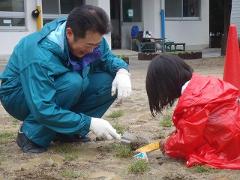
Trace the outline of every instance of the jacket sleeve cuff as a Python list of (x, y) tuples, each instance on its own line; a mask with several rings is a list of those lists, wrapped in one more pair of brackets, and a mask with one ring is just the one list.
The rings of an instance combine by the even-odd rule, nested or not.
[(80, 131), (80, 136), (84, 137), (85, 136), (89, 133), (90, 130), (89, 130), (91, 122), (91, 117), (87, 116), (85, 116), (85, 124)]

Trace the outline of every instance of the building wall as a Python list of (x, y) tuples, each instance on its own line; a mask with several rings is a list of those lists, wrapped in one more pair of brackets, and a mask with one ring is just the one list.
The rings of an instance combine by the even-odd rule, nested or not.
[[(3, 57), (7, 56), (6, 57), (12, 53), (13, 49), (20, 39), (33, 32), (37, 31), (36, 22), (36, 20), (32, 18), (32, 16), (31, 14), (34, 9), (36, 9), (36, 1), (34, 0), (25, 0), (25, 4), (26, 24), (26, 29), (22, 30), (10, 30), (12, 31), (6, 30), (0, 30), (0, 42), (1, 40), (0, 47), (0, 56)], [(110, 17), (110, 1), (108, 0), (86, 0), (86, 4), (89, 4), (99, 6), (103, 8), (107, 13)], [(105, 36), (105, 37), (108, 42), (110, 47), (111, 47), (111, 35), (110, 33), (106, 35)]]
[[(209, 41), (209, 1), (202, 0), (201, 13), (201, 20), (197, 21), (166, 21), (166, 36), (167, 40), (178, 42), (185, 42), (188, 49), (198, 49), (208, 47)], [(132, 25), (137, 25), (143, 30), (148, 30), (152, 32), (154, 37), (159, 38), (161, 33), (160, 18), (160, 9), (163, 8), (164, 10), (164, 0), (142, 0), (142, 22), (132, 23), (127, 22), (122, 24), (122, 48), (124, 49), (128, 48), (129, 50), (131, 46), (131, 40), (130, 33)], [(36, 31), (36, 21), (32, 18), (31, 13), (36, 7), (36, 1), (33, 0), (31, 1), (26, 0), (26, 29), (21, 31), (0, 31), (0, 40), (5, 43), (0, 43), (0, 55), (10, 55), (14, 47), (21, 38), (31, 33)], [(96, 5), (102, 7), (107, 13), (110, 17), (110, 0), (86, 0), (86, 4)], [(111, 34), (106, 34), (106, 38), (111, 48)], [(240, 4), (239, 0), (233, 0), (233, 4)], [(235, 10), (233, 5), (233, 16), (235, 12), (239, 12), (239, 10)], [(240, 6), (235, 6), (235, 8), (240, 7)]]
[(240, 38), (240, 1), (238, 0), (232, 0), (232, 4), (231, 19), (231, 23), (236, 24), (238, 28), (238, 35)]
[(202, 19), (193, 21), (193, 20), (178, 21), (174, 21), (174, 20), (170, 21), (166, 20), (166, 36), (167, 40), (177, 42), (185, 42), (186, 44), (186, 48), (189, 49), (193, 50), (197, 50), (208, 47), (209, 45), (209, 1), (203, 0), (201, 0), (201, 18)]
[(36, 21), (32, 18), (31, 14), (32, 10), (36, 9), (36, 2), (32, 0), (33, 1), (26, 0), (25, 9), (26, 9), (25, 14), (26, 12), (26, 29), (24, 30), (7, 30), (9, 31), (4, 30), (0, 30), (0, 56), (10, 55), (14, 47), (21, 38), (27, 35), (32, 32), (36, 31)]
[(142, 22), (123, 22), (122, 25), (122, 34), (121, 32), (122, 40), (121, 38), (122, 44), (122, 48), (125, 49), (130, 49), (131, 45), (131, 29), (133, 25), (135, 25), (139, 26), (140, 30), (144, 31), (147, 30), (152, 32), (153, 37), (159, 38), (160, 36), (160, 0), (142, 0)]
[(145, 1), (143, 0), (143, 18), (144, 30), (147, 30), (152, 32), (153, 37), (158, 38), (159, 38), (161, 33), (160, 21), (160, 12), (161, 8), (160, 3), (161, 0), (151, 0)]

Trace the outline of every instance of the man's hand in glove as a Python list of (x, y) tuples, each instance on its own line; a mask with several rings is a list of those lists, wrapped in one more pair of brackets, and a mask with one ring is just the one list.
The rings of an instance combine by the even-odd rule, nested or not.
[(122, 100), (120, 99), (130, 96), (132, 89), (131, 85), (130, 74), (127, 70), (123, 69), (119, 69), (112, 83), (112, 96), (116, 94), (117, 92), (117, 96), (118, 100)]
[(99, 138), (102, 138), (108, 140), (116, 139), (120, 140), (121, 139), (121, 135), (116, 132), (116, 131), (109, 122), (103, 119), (97, 118), (91, 118), (90, 130)]

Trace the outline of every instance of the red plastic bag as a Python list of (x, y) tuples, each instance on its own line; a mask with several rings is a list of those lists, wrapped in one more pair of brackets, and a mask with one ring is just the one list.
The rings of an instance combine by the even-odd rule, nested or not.
[(177, 131), (168, 138), (164, 146), (166, 154), (171, 157), (185, 159), (188, 167), (195, 165), (206, 165), (217, 168), (240, 169), (240, 119), (239, 98), (240, 94), (239, 90), (230, 84), (214, 77), (205, 77), (194, 74), (187, 87), (179, 99), (178, 103), (173, 115), (173, 121)]

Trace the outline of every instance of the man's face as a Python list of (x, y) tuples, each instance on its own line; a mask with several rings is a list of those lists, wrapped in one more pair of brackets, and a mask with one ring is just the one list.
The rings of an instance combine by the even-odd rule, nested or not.
[(71, 28), (67, 28), (66, 30), (66, 34), (70, 50), (73, 55), (79, 58), (80, 58), (87, 54), (92, 52), (95, 48), (99, 46), (100, 43), (102, 38), (102, 35), (97, 32), (87, 31), (85, 37), (83, 38), (79, 38), (75, 39), (74, 35)]

